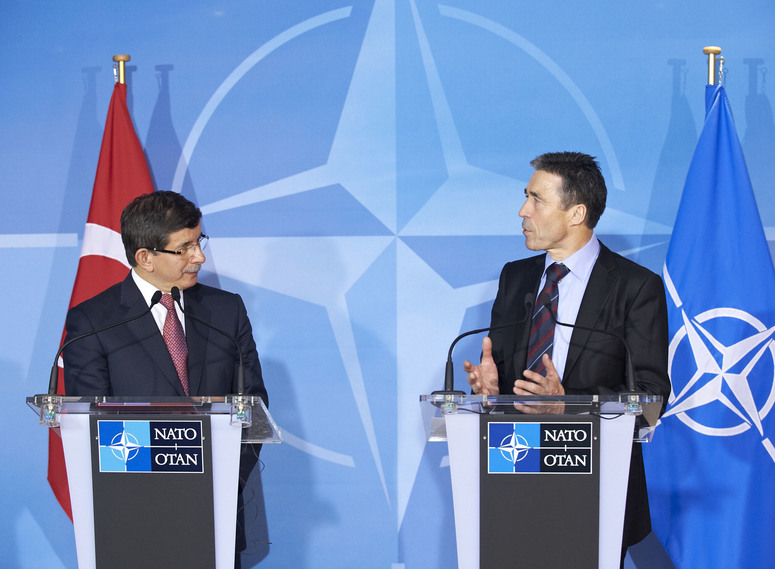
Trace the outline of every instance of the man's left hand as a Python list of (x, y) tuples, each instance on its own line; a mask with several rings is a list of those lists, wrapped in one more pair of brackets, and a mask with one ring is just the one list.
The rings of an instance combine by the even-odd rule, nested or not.
[[(527, 370), (523, 372), (524, 379), (515, 380), (513, 391), (516, 395), (531, 396), (558, 396), (565, 395), (565, 391), (558, 374), (549, 356), (545, 354), (541, 358), (547, 372), (545, 376), (533, 371)], [(515, 407), (523, 412), (533, 414), (560, 414), (564, 412), (564, 402), (542, 405), (528, 405), (516, 404)]]

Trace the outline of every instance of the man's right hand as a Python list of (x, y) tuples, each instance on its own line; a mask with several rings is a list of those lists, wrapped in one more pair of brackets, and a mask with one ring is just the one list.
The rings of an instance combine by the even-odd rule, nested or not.
[(482, 353), (480, 365), (473, 365), (470, 361), (466, 360), (463, 366), (464, 371), (467, 372), (467, 380), (474, 393), (488, 395), (498, 395), (499, 393), (497, 368), (492, 355), (492, 340), (488, 337), (484, 337), (482, 344)]

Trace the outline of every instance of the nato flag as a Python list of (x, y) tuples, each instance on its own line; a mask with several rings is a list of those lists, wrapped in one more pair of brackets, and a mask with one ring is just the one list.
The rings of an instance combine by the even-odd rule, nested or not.
[(651, 444), (644, 446), (654, 531), (679, 569), (772, 568), (775, 557), (775, 451), (771, 442), (775, 437), (775, 341), (775, 272), (724, 88), (710, 85), (706, 94), (706, 120), (689, 169), (664, 268), (670, 323), (669, 369), (672, 382), (672, 395)]

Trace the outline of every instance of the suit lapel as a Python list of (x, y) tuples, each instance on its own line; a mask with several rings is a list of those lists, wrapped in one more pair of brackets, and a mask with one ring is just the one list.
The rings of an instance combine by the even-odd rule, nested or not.
[[(192, 318), (186, 318), (186, 338), (188, 349), (189, 395), (198, 395), (200, 392), (205, 366), (208, 342), (209, 328)], [(184, 292), (186, 312), (207, 322), (211, 321), (211, 312), (201, 301), (201, 287), (196, 285)]]
[[(134, 321), (127, 325), (129, 331), (134, 337), (137, 345), (148, 354), (149, 358), (156, 363), (162, 377), (172, 385), (176, 392), (181, 396), (185, 395), (181, 384), (168, 350), (161, 333), (152, 315), (148, 314), (147, 316)], [(121, 294), (121, 301), (122, 309), (126, 311), (126, 318), (148, 309), (147, 305), (130, 274), (122, 283)]]
[[(614, 258), (609, 249), (601, 243), (599, 256), (592, 270), (579, 310), (575, 324), (590, 328), (597, 328), (600, 318), (617, 278), (615, 273), (616, 265)], [(563, 382), (567, 381), (576, 365), (579, 357), (585, 348), (592, 332), (578, 329), (573, 330), (568, 352), (566, 364), (563, 375)]]
[(517, 327), (515, 335), (513, 369), (516, 378), (521, 378), (526, 367), (527, 353), (532, 322), (532, 316), (535, 309), (540, 281), (544, 271), (545, 255), (540, 255), (533, 258), (534, 262), (524, 268), (524, 272), (517, 282), (521, 284), (513, 300), (513, 309), (514, 319), (520, 319), (524, 311), (524, 301), (527, 294), (533, 294), (533, 306), (523, 325)]

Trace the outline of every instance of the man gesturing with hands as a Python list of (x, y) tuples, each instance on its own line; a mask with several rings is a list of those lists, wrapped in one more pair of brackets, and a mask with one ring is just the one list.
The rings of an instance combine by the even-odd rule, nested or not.
[[(535, 170), (525, 190), (525, 201), (519, 211), (527, 249), (545, 253), (506, 264), (501, 272), (498, 292), (492, 308), (490, 327), (499, 327), (483, 339), (481, 361), (477, 366), (466, 360), (464, 368), (473, 393), (489, 395), (520, 395), (611, 394), (627, 390), (625, 345), (615, 336), (554, 325), (554, 320), (619, 334), (630, 346), (637, 390), (667, 398), (671, 387), (667, 371), (668, 341), (667, 314), (664, 286), (659, 276), (606, 248), (596, 237), (593, 230), (606, 207), (607, 188), (595, 158), (578, 152), (560, 152), (540, 155), (530, 163)], [(622, 560), (627, 547), (643, 539), (651, 531), (651, 527), (641, 449), (636, 443), (633, 448), (623, 539)], [(535, 297), (535, 304), (525, 301)]]

